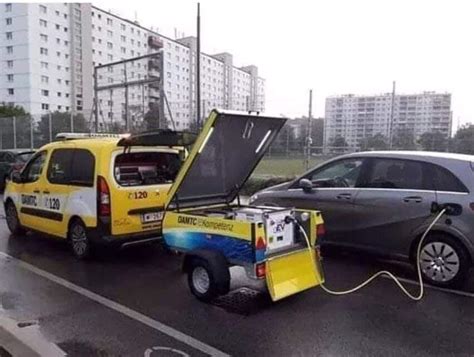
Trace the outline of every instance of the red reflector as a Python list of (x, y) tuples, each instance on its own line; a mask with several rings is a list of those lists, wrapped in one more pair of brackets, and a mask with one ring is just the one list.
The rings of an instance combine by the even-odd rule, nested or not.
[(325, 228), (324, 224), (319, 224), (318, 226), (317, 224), (316, 231), (317, 237), (319, 237), (325, 235), (326, 231), (325, 233)]
[(264, 278), (266, 274), (266, 264), (264, 263), (260, 263), (256, 265), (256, 274), (257, 278)]
[(266, 247), (266, 243), (264, 239), (265, 238), (259, 237), (257, 238), (256, 249), (265, 249)]

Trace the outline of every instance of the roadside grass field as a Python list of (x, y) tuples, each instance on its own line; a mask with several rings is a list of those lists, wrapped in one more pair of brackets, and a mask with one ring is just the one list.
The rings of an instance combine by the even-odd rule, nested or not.
[[(273, 177), (271, 176), (289, 177), (289, 178), (297, 176), (305, 172), (304, 162), (304, 158), (299, 157), (289, 158), (285, 158), (265, 157), (259, 164), (253, 174), (253, 177)], [(328, 159), (328, 157), (311, 157), (309, 167), (312, 168)]]

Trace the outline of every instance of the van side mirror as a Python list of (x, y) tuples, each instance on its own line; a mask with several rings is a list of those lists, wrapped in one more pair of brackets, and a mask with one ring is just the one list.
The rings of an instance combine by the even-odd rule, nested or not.
[(15, 171), (11, 174), (11, 180), (15, 183), (22, 183), (23, 179), (22, 181), (22, 177), (20, 173), (21, 172)]
[(303, 192), (308, 193), (312, 192), (313, 190), (313, 186), (312, 182), (308, 179), (301, 179), (299, 182), (299, 187), (302, 188)]

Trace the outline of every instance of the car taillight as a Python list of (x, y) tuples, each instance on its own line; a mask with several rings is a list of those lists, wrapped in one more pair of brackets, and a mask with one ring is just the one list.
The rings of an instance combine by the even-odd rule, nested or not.
[(98, 212), (99, 216), (110, 216), (111, 211), (110, 206), (110, 191), (106, 181), (102, 176), (98, 176)]
[(318, 239), (325, 235), (326, 231), (325, 233), (325, 228), (324, 224), (318, 224), (316, 227), (316, 234)]
[(262, 262), (264, 263), (260, 263), (256, 264), (255, 269), (256, 277), (259, 278), (264, 278), (266, 274), (266, 263)]

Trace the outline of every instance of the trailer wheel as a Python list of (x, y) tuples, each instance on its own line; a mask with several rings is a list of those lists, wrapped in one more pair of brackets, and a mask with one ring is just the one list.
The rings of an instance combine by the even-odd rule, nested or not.
[(226, 262), (224, 258), (217, 255), (211, 255), (205, 258), (203, 257), (192, 257), (189, 262), (187, 267), (188, 277), (188, 284), (192, 294), (196, 296), (200, 301), (208, 302), (214, 299), (220, 295), (226, 294), (230, 288), (230, 273)]

